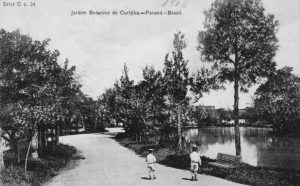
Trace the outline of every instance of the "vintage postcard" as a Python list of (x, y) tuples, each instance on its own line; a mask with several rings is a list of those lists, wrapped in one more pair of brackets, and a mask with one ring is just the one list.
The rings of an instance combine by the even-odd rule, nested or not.
[(198, 185), (300, 185), (300, 0), (119, 0), (0, 0), (0, 185), (45, 185), (49, 186), (64, 185), (122, 185), (126, 186), (143, 185), (194, 185), (196, 180)]

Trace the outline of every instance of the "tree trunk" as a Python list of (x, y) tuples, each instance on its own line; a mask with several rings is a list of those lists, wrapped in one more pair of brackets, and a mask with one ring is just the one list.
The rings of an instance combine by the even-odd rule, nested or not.
[(178, 112), (178, 127), (177, 125), (178, 129), (178, 149), (180, 153), (182, 150), (182, 143), (181, 134), (182, 136), (181, 129), (181, 113), (179, 109)]
[(59, 143), (60, 130), (61, 126), (60, 128), (61, 122), (61, 121), (57, 123), (56, 128), (56, 134), (55, 132), (56, 136), (56, 145), (60, 144)]
[(69, 126), (70, 126), (70, 122), (69, 119), (65, 119), (64, 124), (64, 135), (68, 135), (67, 124), (67, 122), (69, 122)]
[(241, 154), (241, 147), (240, 138), (239, 121), (239, 86), (238, 79), (236, 76), (234, 83), (234, 120), (235, 138), (236, 156), (240, 156)]
[(42, 122), (41, 122), (38, 128), (38, 155), (39, 157), (43, 157), (45, 152), (46, 143), (45, 124)]
[(79, 126), (79, 121), (76, 121), (76, 129), (75, 130), (77, 135), (79, 132), (78, 130)]
[(4, 169), (4, 165), (3, 154), (4, 144), (3, 146), (4, 143), (2, 142), (4, 142), (1, 136), (2, 134), (2, 130), (0, 127), (0, 171)]
[(45, 149), (44, 147), (45, 151), (49, 146), (48, 141), (49, 132), (48, 130), (49, 126), (49, 123), (45, 123), (44, 128), (45, 136), (44, 134), (45, 145)]
[[(79, 117), (81, 118), (80, 122), (81, 120), (81, 126), (84, 127), (85, 125), (85, 123), (83, 122), (85, 122), (83, 117)], [(77, 128), (78, 128), (78, 127), (77, 126)]]
[(96, 132), (97, 119), (97, 117), (95, 117), (94, 132)]

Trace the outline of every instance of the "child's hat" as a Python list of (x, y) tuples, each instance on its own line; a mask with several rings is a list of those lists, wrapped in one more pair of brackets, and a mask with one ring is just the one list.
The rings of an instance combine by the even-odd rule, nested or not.
[(151, 152), (153, 152), (155, 150), (151, 148), (152, 149), (147, 149)]

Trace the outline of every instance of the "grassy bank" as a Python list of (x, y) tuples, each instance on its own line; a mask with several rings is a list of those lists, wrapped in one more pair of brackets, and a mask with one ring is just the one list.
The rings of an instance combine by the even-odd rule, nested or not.
[[(266, 186), (271, 185), (300, 185), (300, 171), (283, 169), (268, 168), (260, 167), (256, 167), (243, 163), (239, 168), (235, 169), (229, 173), (225, 170), (209, 167), (208, 163), (216, 160), (201, 156), (202, 164), (201, 168), (199, 171), (200, 174), (207, 174), (223, 178), (232, 181), (245, 184), (254, 185)], [(116, 140), (122, 145), (134, 151), (143, 157), (147, 156), (147, 150), (150, 148), (154, 148), (155, 150), (154, 154), (157, 158), (158, 163), (166, 165), (171, 167), (188, 170), (190, 166), (189, 154), (176, 155), (175, 150), (170, 147), (162, 147), (156, 144), (142, 144), (133, 140), (129, 138), (126, 138), (121, 135), (117, 135)]]
[(14, 163), (6, 156), (5, 159), (6, 169), (3, 170), (0, 175), (0, 184), (9, 186), (14, 185), (32, 185), (37, 186), (41, 185), (57, 174), (60, 169), (65, 167), (72, 158), (75, 155), (76, 151), (75, 147), (63, 144), (59, 144), (54, 151), (51, 151), (47, 156), (42, 159), (35, 159), (37, 160), (32, 159), (28, 161), (27, 173), (27, 177), (26, 179), (24, 168), (24, 162), (18, 163)]

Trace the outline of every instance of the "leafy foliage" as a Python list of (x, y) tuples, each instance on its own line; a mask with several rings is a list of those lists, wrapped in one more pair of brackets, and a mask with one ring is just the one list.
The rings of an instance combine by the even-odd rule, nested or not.
[(0, 33), (0, 96), (1, 110), (0, 114), (1, 126), (4, 132), (1, 136), (8, 141), (10, 146), (15, 149), (17, 140), (27, 138), (29, 141), (40, 125), (49, 125), (56, 126), (67, 118), (70, 111), (73, 107), (75, 98), (80, 91), (81, 86), (78, 82), (75, 71), (75, 65), (68, 69), (68, 60), (65, 61), (64, 67), (60, 67), (57, 62), (59, 54), (57, 50), (52, 51), (48, 49), (49, 39), (42, 41), (35, 41), (30, 37), (26, 35), (22, 35), (19, 30), (8, 32), (2, 29)]
[(236, 79), (238, 80), (242, 91), (246, 91), (248, 87), (249, 87), (258, 81), (260, 77), (268, 76), (274, 69), (275, 65), (273, 59), (278, 48), (276, 35), (278, 23), (271, 14), (265, 15), (262, 3), (258, 0), (222, 0), (220, 1), (215, 1), (209, 10), (205, 11), (206, 21), (204, 25), (205, 31), (200, 31), (198, 38), (199, 43), (198, 50), (201, 52), (202, 60), (208, 62), (212, 62), (212, 69), (217, 72), (217, 77), (219, 83), (232, 82)]
[(300, 78), (292, 73), (292, 67), (285, 67), (278, 70), (273, 74), (269, 78), (264, 84), (260, 85), (255, 94), (254, 104), (255, 106), (255, 110), (260, 117), (262, 119), (272, 124), (276, 130), (281, 132), (285, 131), (289, 128), (293, 130), (299, 124), (300, 120)]
[(161, 86), (162, 78), (161, 72), (156, 72), (154, 68), (146, 66), (143, 70), (143, 80), (136, 85), (134, 85), (132, 80), (129, 79), (127, 67), (125, 63), (123, 73), (120, 79), (120, 83), (116, 82), (113, 89), (107, 89), (105, 93), (100, 97), (99, 101), (101, 108), (102, 112), (106, 114), (105, 118), (111, 118), (117, 122), (122, 123), (127, 134), (133, 137), (139, 138), (140, 140), (144, 140), (148, 138), (154, 131), (156, 126), (162, 121), (164, 117), (162, 113), (163, 105), (164, 105), (163, 90)]
[(174, 34), (174, 38), (173, 45), (174, 49), (171, 53), (170, 55), (169, 53), (165, 56), (164, 79), (164, 86), (166, 90), (168, 97), (169, 100), (171, 104), (177, 104), (186, 99), (187, 91), (188, 91), (189, 79), (189, 72), (187, 67), (188, 61), (184, 60), (182, 50), (186, 48), (186, 43), (184, 39), (184, 35), (180, 32)]
[[(177, 32), (174, 36), (172, 52), (166, 54), (163, 72), (155, 70), (153, 66), (147, 66), (143, 68), (143, 79), (135, 84), (129, 77), (127, 65), (125, 63), (122, 74), (119, 80), (115, 83), (113, 88), (108, 89), (98, 98), (98, 109), (103, 115), (104, 122), (111, 123), (123, 124), (126, 134), (130, 137), (134, 138), (138, 141), (147, 143), (154, 136), (160, 135), (160, 143), (176, 142), (181, 136), (180, 131), (183, 125), (187, 125), (191, 120), (195, 116), (191, 114), (192, 106), (189, 106), (189, 99), (187, 95), (191, 84), (194, 92), (201, 95), (201, 92), (210, 88), (205, 83), (210, 79), (201, 74), (198, 75), (196, 81), (189, 77), (189, 72), (187, 67), (188, 61), (183, 58), (182, 50), (186, 48), (186, 43), (184, 39), (184, 34)], [(177, 135), (173, 136), (177, 129), (178, 131)]]
[(228, 109), (220, 109), (219, 112), (220, 120), (223, 121), (221, 120), (229, 121), (233, 118), (232, 115), (232, 111)]
[[(190, 87), (196, 93), (200, 95), (202, 91), (208, 90), (210, 87), (205, 85), (210, 79), (204, 76), (207, 74), (198, 74), (197, 81), (190, 77), (189, 78), (188, 61), (184, 59), (182, 51), (186, 48), (186, 44), (184, 36), (181, 32), (174, 33), (173, 47), (171, 52), (166, 54), (164, 64), (163, 72), (155, 70), (153, 66), (145, 66), (142, 71), (143, 75), (143, 79), (135, 84), (129, 77), (127, 65), (125, 63), (120, 79), (114, 85), (114, 87), (108, 89), (99, 97), (97, 109), (102, 113), (103, 121), (107, 123), (111, 123), (122, 124), (127, 135), (137, 141), (145, 143), (152, 143), (151, 139), (159, 137), (160, 145), (175, 143), (180, 144), (181, 136), (181, 128), (186, 125), (190, 124), (194, 117), (202, 113), (191, 112), (193, 107), (189, 105), (189, 99), (187, 95)], [(155, 143), (159, 143), (157, 139)]]

